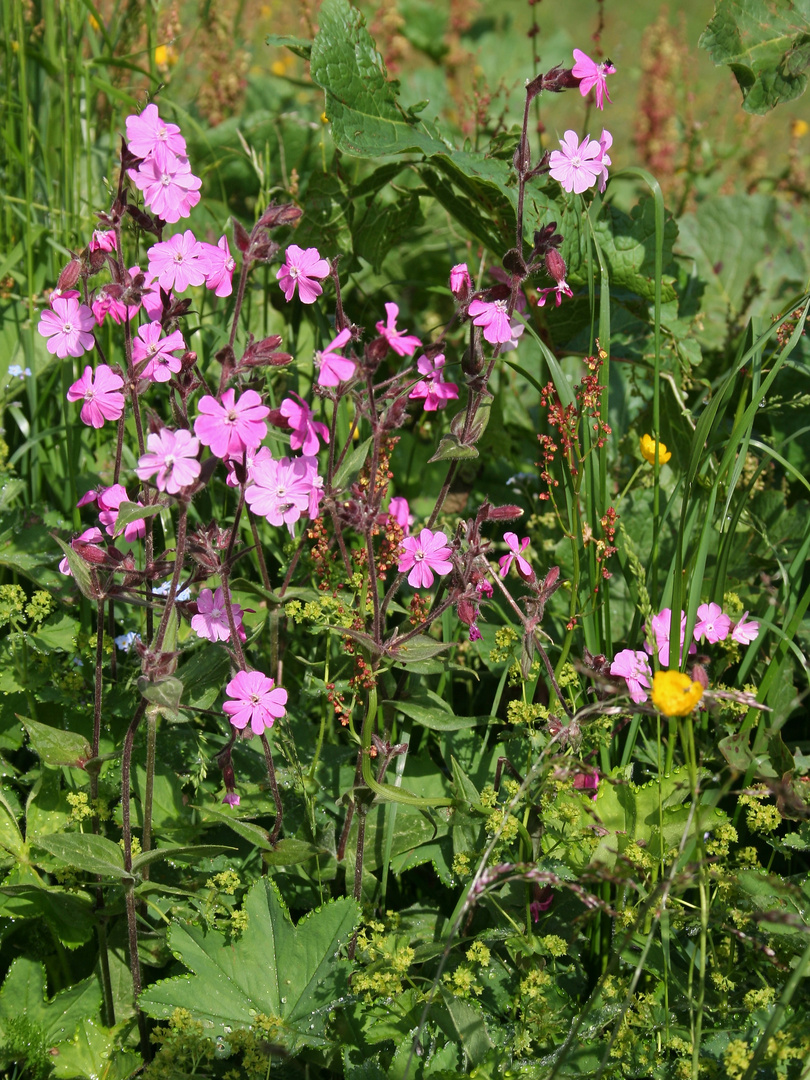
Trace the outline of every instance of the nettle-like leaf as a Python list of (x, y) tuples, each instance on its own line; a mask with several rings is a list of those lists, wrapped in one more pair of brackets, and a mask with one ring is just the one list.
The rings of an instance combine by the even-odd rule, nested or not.
[(810, 0), (793, 0), (789, 3), (764, 0), (718, 0), (713, 17), (701, 36), (699, 46), (707, 50), (716, 64), (725, 64), (730, 67), (742, 91), (744, 111), (763, 115), (780, 103), (794, 100), (803, 94), (807, 85), (807, 71), (810, 66)]
[(222, 934), (175, 922), (168, 936), (173, 955), (194, 973), (161, 981), (145, 990), (139, 1000), (141, 1008), (156, 1019), (167, 1019), (177, 1007), (186, 1008), (210, 1030), (211, 1037), (226, 1036), (230, 1030), (249, 1028), (259, 1013), (277, 1020), (278, 1027), (274, 1037), (292, 1053), (304, 1046), (323, 1046), (325, 1016), (348, 989), (349, 964), (337, 958), (338, 948), (345, 943), (361, 917), (358, 903), (348, 898), (337, 899), (310, 913), (295, 926), (274, 883), (264, 878), (252, 886), (243, 905), (249, 921), (242, 938), (230, 944)]

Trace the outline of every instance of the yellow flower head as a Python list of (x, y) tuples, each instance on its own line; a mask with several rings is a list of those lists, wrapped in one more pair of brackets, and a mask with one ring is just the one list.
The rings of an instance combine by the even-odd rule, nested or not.
[(680, 671), (659, 671), (654, 674), (651, 696), (653, 705), (663, 714), (670, 717), (685, 716), (690, 714), (703, 695), (703, 686)]
[(177, 63), (178, 57), (177, 52), (171, 44), (166, 45), (160, 45), (155, 48), (155, 62), (157, 67), (164, 67), (173, 66)]
[(654, 464), (656, 455), (656, 448), (657, 446), (659, 464), (663, 465), (669, 461), (672, 455), (667, 449), (663, 442), (656, 442), (651, 436), (644, 434), (640, 440), (640, 448), (642, 455), (650, 464)]
[(791, 128), (791, 134), (796, 138), (800, 138), (806, 136), (810, 130), (810, 126), (806, 121), (796, 118), (792, 121)]

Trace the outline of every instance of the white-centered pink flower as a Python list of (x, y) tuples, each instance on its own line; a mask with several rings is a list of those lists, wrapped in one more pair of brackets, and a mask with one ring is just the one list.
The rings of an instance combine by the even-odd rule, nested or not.
[(201, 469), (198, 457), (200, 446), (200, 441), (187, 430), (182, 429), (175, 431), (164, 427), (158, 432), (150, 433), (147, 438), (147, 452), (140, 457), (136, 471), (139, 479), (146, 481), (155, 475), (155, 484), (159, 490), (174, 494), (194, 483), (198, 479)]
[(178, 292), (182, 292), (190, 286), (199, 286), (205, 282), (205, 266), (202, 247), (190, 229), (183, 233), (174, 235), (167, 241), (154, 244), (148, 251), (148, 279), (157, 281), (160, 287), (168, 292), (173, 289)]
[(453, 266), (450, 273), (450, 289), (456, 299), (462, 302), (469, 296), (472, 291), (472, 281), (466, 263), (461, 263)]
[(406, 536), (409, 534), (410, 527), (414, 520), (414, 515), (411, 514), (409, 504), (407, 499), (401, 496), (396, 496), (390, 499), (388, 513), (401, 528)]
[(636, 703), (640, 703), (646, 700), (651, 687), (652, 673), (647, 655), (643, 651), (621, 650), (615, 657), (611, 665), (610, 674), (625, 679), (631, 699)]
[(343, 348), (351, 338), (351, 331), (345, 327), (323, 350), (315, 353), (315, 363), (318, 370), (317, 384), (326, 387), (335, 387), (353, 377), (356, 369), (356, 364), (352, 359), (342, 356), (337, 350)]
[[(208, 589), (202, 589), (197, 601), (197, 614), (192, 617), (191, 626), (196, 634), (213, 642), (229, 640), (231, 635), (223, 589), (220, 585), (215, 591)], [(241, 641), (247, 640), (243, 626), (241, 606), (232, 602), (231, 606), (236, 630)]]
[(492, 344), (501, 344), (511, 341), (513, 332), (507, 313), (508, 303), (505, 299), (486, 301), (476, 297), (469, 305), (468, 312), (473, 318), (474, 325), (483, 327), (483, 337)]
[(595, 87), (595, 92), (597, 108), (601, 110), (604, 108), (604, 97), (612, 104), (607, 87), (607, 76), (615, 73), (616, 69), (609, 59), (599, 64), (593, 60), (586, 54), (578, 49), (573, 49), (575, 63), (572, 70), (572, 75), (580, 80), (579, 91), (584, 98)]
[[(652, 616), (651, 623), (656, 642), (656, 649), (660, 664), (664, 667), (669, 668), (670, 643), (671, 631), (673, 620), (673, 612), (667, 608)], [(680, 614), (680, 645), (679, 664), (683, 657), (683, 647), (685, 642), (686, 622), (686, 613), (682, 610)], [(695, 654), (696, 646), (692, 641), (688, 650), (689, 654)], [(650, 655), (653, 651), (648, 642), (645, 641), (645, 649)]]
[(509, 550), (508, 554), (499, 559), (500, 577), (506, 577), (514, 561), (519, 575), (523, 580), (530, 581), (534, 579), (534, 572), (530, 564), (523, 556), (530, 543), (531, 538), (527, 537), (520, 541), (514, 532), (505, 532), (504, 540)]
[(178, 373), (181, 369), (181, 358), (173, 354), (179, 351), (185, 351), (186, 347), (181, 331), (177, 330), (165, 337), (161, 337), (162, 327), (160, 322), (156, 321), (138, 327), (137, 335), (132, 344), (133, 361), (137, 364), (148, 361), (140, 374), (142, 378), (157, 382), (167, 382), (173, 373)]
[(291, 392), (292, 396), (283, 400), (279, 408), (281, 415), (285, 417), (291, 429), (290, 446), (292, 450), (299, 450), (306, 455), (316, 455), (320, 448), (319, 437), (325, 444), (329, 443), (329, 429), (324, 423), (314, 420), (314, 413), (298, 394)]
[(732, 640), (739, 644), (748, 645), (758, 637), (760, 625), (756, 620), (747, 620), (748, 611), (745, 611), (743, 615), (732, 628), (731, 633)]
[(697, 610), (698, 620), (694, 628), (694, 637), (696, 641), (701, 641), (705, 637), (708, 642), (712, 644), (724, 640), (728, 636), (731, 626), (731, 621), (729, 616), (723, 613), (720, 605), (716, 603), (701, 604)]
[(192, 208), (200, 202), (201, 179), (193, 174), (187, 158), (167, 155), (162, 161), (155, 157), (146, 158), (138, 167), (127, 171), (129, 178), (142, 193), (146, 207), (165, 222), (172, 223), (189, 216)]
[(300, 301), (305, 304), (312, 304), (323, 291), (318, 279), (328, 278), (330, 271), (329, 262), (321, 257), (316, 247), (302, 249), (296, 245), (290, 245), (286, 250), (284, 264), (279, 269), (276, 276), (284, 293), (286, 301), (291, 301), (297, 285)]
[(140, 114), (134, 114), (126, 118), (126, 140), (131, 153), (140, 158), (154, 158), (161, 163), (167, 156), (183, 158), (186, 154), (186, 143), (177, 125), (165, 122), (160, 118), (157, 106), (149, 103)]
[(262, 402), (261, 396), (254, 390), (245, 390), (237, 401), (233, 388), (223, 392), (221, 402), (209, 395), (202, 396), (198, 404), (199, 415), (194, 422), (195, 433), (203, 444), (209, 447), (214, 455), (221, 458), (238, 456), (259, 446), (268, 431), (265, 420), (270, 411)]
[(448, 545), (448, 539), (445, 533), (441, 531), (434, 532), (424, 527), (417, 536), (408, 536), (402, 541), (398, 568), (400, 572), (410, 571), (407, 581), (414, 588), (430, 588), (434, 580), (434, 572), (439, 575), (448, 574), (452, 568), (451, 556), (452, 550)]
[(385, 303), (386, 321), (377, 321), (376, 326), (377, 332), (387, 341), (390, 348), (400, 357), (412, 356), (421, 345), (420, 339), (414, 335), (410, 335), (405, 331), (398, 331), (396, 326), (399, 310), (398, 305), (394, 303)]
[(244, 730), (249, 725), (253, 734), (260, 735), (273, 726), (274, 722), (285, 715), (288, 695), (286, 689), (275, 687), (274, 680), (257, 671), (242, 671), (227, 684), (226, 693), (229, 699), (223, 705), (223, 710), (237, 729)]
[(424, 411), (435, 411), (444, 408), (448, 400), (458, 399), (458, 388), (456, 384), (444, 381), (442, 372), (445, 362), (445, 355), (440, 353), (431, 359), (423, 355), (417, 361), (417, 369), (423, 377), (412, 389), (409, 394), (410, 399), (424, 399)]
[(561, 141), (561, 149), (551, 153), (549, 161), (550, 167), (550, 175), (560, 183), (564, 190), (578, 194), (593, 186), (603, 175), (606, 180), (606, 171), (602, 160), (603, 148), (601, 143), (587, 136), (580, 142), (575, 131), (568, 129)]
[(255, 456), (251, 470), (251, 480), (245, 491), (245, 498), (253, 513), (266, 518), (269, 523), (278, 526), (286, 524), (292, 535), (294, 523), (304, 515), (316, 516), (320, 494), (315, 499), (315, 514), (310, 514), (313, 487), (320, 491), (316, 460), (311, 457), (273, 459), (270, 449), (263, 447)]
[(120, 392), (124, 384), (122, 377), (114, 372), (107, 365), (101, 364), (93, 371), (92, 367), (86, 366), (81, 377), (71, 385), (67, 393), (67, 399), (72, 402), (83, 401), (80, 415), (82, 422), (95, 428), (101, 428), (106, 421), (115, 421), (120, 419), (124, 411), (125, 401), (124, 394)]
[(232, 294), (232, 280), (236, 264), (235, 260), (230, 252), (227, 237), (223, 235), (215, 246), (202, 241), (203, 257), (206, 266), (205, 275), (205, 283), (207, 288), (215, 292), (218, 297), (225, 297)]
[(94, 348), (95, 342), (92, 332), (96, 324), (92, 311), (87, 305), (81, 304), (73, 297), (58, 297), (51, 302), (51, 307), (43, 311), (37, 328), (39, 333), (47, 339), (47, 350), (61, 359), (68, 357), (77, 357)]

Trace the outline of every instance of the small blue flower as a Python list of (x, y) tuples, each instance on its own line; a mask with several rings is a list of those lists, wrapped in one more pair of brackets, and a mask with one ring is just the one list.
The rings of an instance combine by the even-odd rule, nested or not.
[(23, 369), (20, 365), (15, 364), (9, 366), (8, 371), (9, 376), (22, 379), (26, 377), (30, 377), (32, 373), (30, 368)]
[(114, 638), (115, 647), (124, 652), (128, 653), (136, 641), (140, 642), (141, 638), (139, 634), (135, 632), (129, 632)]
[[(158, 586), (153, 586), (152, 593), (157, 596), (164, 596), (168, 595), (171, 585), (170, 581), (167, 581)], [(180, 602), (184, 602), (190, 600), (191, 596), (190, 589), (186, 588), (177, 594), (175, 599)]]

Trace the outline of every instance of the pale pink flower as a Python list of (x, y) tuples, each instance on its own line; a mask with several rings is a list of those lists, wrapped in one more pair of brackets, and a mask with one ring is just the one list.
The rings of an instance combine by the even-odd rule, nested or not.
[(161, 339), (162, 328), (160, 322), (155, 321), (138, 327), (137, 336), (132, 343), (133, 361), (137, 364), (148, 361), (141, 373), (142, 378), (157, 382), (165, 382), (169, 380), (172, 373), (178, 373), (181, 369), (181, 358), (172, 354), (178, 351), (185, 351), (186, 347), (181, 331), (177, 330)]
[(193, 174), (187, 159), (175, 156), (166, 156), (162, 161), (153, 156), (141, 162), (137, 169), (130, 169), (126, 172), (136, 188), (142, 192), (146, 207), (165, 222), (172, 223), (190, 215), (191, 209), (200, 202), (201, 179)]
[(423, 355), (417, 361), (417, 369), (423, 377), (412, 389), (409, 394), (409, 399), (424, 399), (424, 411), (434, 411), (444, 408), (448, 400), (458, 398), (458, 388), (456, 384), (444, 381), (442, 377), (442, 369), (445, 363), (445, 354), (438, 354), (432, 360)]
[[(161, 295), (161, 287), (156, 281), (146, 285), (142, 297), (142, 301), (143, 309), (151, 321), (161, 321), (163, 314), (163, 303)], [(175, 299), (174, 295), (169, 290), (168, 295), (171, 304)]]
[(514, 532), (505, 532), (504, 539), (510, 552), (499, 559), (500, 573), (501, 578), (506, 577), (513, 562), (516, 560), (518, 575), (526, 581), (532, 581), (535, 575), (530, 565), (523, 555), (530, 543), (531, 538), (527, 537), (520, 541)]
[(245, 498), (253, 513), (264, 517), (272, 524), (278, 526), (286, 524), (292, 533), (294, 523), (309, 510), (312, 483), (311, 470), (307, 465), (313, 458), (304, 458), (275, 460), (267, 447), (263, 447), (255, 457), (251, 473), (251, 481), (245, 489)]
[(226, 482), (228, 486), (235, 487), (240, 487), (240, 482), (237, 476), (236, 466), (237, 464), (244, 467), (248, 482), (252, 479), (252, 470), (257, 450), (252, 450), (237, 454), (233, 457), (227, 457), (223, 459), (227, 471)]
[(469, 305), (468, 312), (473, 318), (474, 325), (484, 327), (483, 337), (492, 344), (501, 344), (511, 341), (513, 333), (507, 313), (508, 302), (504, 299), (493, 301), (485, 301), (477, 298)]
[(90, 252), (98, 251), (111, 252), (116, 250), (116, 238), (114, 230), (95, 230), (92, 235), (88, 248)]
[(402, 541), (398, 569), (401, 573), (410, 570), (407, 581), (413, 588), (430, 588), (434, 580), (434, 573), (441, 575), (449, 573), (452, 568), (450, 558), (452, 551), (448, 545), (448, 538), (443, 531), (432, 532), (429, 528), (423, 528), (418, 536), (408, 536)]
[(232, 279), (236, 264), (235, 260), (230, 252), (227, 237), (223, 235), (216, 246), (204, 242), (200, 242), (203, 250), (203, 259), (206, 264), (206, 270), (205, 283), (207, 288), (214, 291), (216, 296), (225, 297), (232, 294)]
[(63, 359), (69, 356), (77, 357), (94, 348), (95, 342), (92, 332), (96, 324), (92, 311), (87, 305), (81, 304), (74, 298), (59, 297), (52, 300), (51, 308), (43, 310), (37, 329), (42, 336), (48, 338), (46, 347), (49, 352)]
[(157, 432), (148, 434), (147, 445), (148, 452), (140, 457), (136, 471), (140, 480), (146, 481), (156, 474), (155, 483), (158, 489), (176, 495), (181, 489), (194, 483), (200, 475), (201, 468), (197, 457), (200, 446), (199, 440), (191, 435), (190, 431), (183, 429), (174, 432), (166, 427)]
[(312, 304), (322, 292), (322, 288), (317, 279), (323, 279), (329, 276), (330, 270), (329, 262), (322, 258), (316, 247), (302, 249), (296, 245), (290, 245), (286, 250), (285, 264), (277, 271), (277, 278), (288, 302), (292, 299), (297, 284), (301, 303)]
[[(213, 593), (211, 589), (202, 589), (197, 602), (197, 614), (191, 619), (191, 626), (197, 635), (213, 642), (230, 640), (230, 629), (223, 589), (220, 585)], [(232, 610), (236, 631), (241, 641), (247, 640), (242, 623), (242, 609), (238, 604), (232, 603)]]
[(249, 723), (252, 733), (259, 735), (273, 726), (275, 720), (285, 716), (288, 695), (286, 689), (275, 687), (274, 680), (257, 671), (242, 671), (227, 684), (226, 693), (229, 699), (223, 705), (223, 711), (228, 715), (233, 726), (240, 730), (245, 729)]
[[(94, 544), (92, 545), (100, 544), (103, 540), (103, 535), (100, 529), (94, 526), (85, 530), (71, 541), (71, 546), (75, 548), (75, 542)], [(67, 576), (73, 576), (66, 555), (60, 562), (58, 568), (60, 573)]]
[(563, 295), (572, 298), (574, 294), (567, 282), (563, 278), (552, 287), (541, 289), (538, 299), (538, 306), (544, 307), (549, 295), (554, 294), (555, 300), (555, 304), (558, 308), (562, 301)]
[(341, 356), (336, 350), (344, 347), (351, 337), (350, 329), (343, 329), (324, 350), (315, 353), (315, 362), (318, 369), (318, 385), (328, 387), (333, 387), (353, 377), (356, 369), (356, 363), (351, 359)]
[(168, 157), (183, 157), (186, 153), (186, 144), (178, 126), (161, 120), (156, 104), (148, 104), (140, 114), (129, 115), (126, 120), (126, 140), (131, 153), (140, 158), (154, 157), (160, 164)]
[[(651, 623), (656, 642), (656, 649), (660, 664), (665, 667), (669, 667), (671, 625), (673, 620), (672, 610), (667, 608), (652, 616)], [(681, 610), (680, 623), (680, 652), (679, 663), (682, 658), (686, 627), (686, 613)], [(689, 647), (688, 651), (691, 655), (696, 652), (696, 647), (693, 641)], [(654, 651), (646, 640), (644, 646), (649, 655)]]
[(612, 145), (613, 139), (611, 133), (603, 129), (600, 139), (600, 147), (601, 151), (599, 159), (601, 168), (599, 180), (599, 191), (604, 194), (608, 178), (608, 166), (613, 163), (607, 152)]
[(454, 265), (450, 273), (450, 289), (456, 299), (463, 302), (469, 295), (472, 291), (472, 281), (466, 263)]
[(123, 379), (108, 366), (101, 363), (93, 372), (92, 366), (86, 366), (81, 377), (71, 385), (67, 393), (67, 399), (72, 402), (84, 400), (80, 415), (82, 422), (95, 428), (101, 428), (106, 421), (119, 420), (124, 413), (125, 397), (120, 391), (124, 384)]
[(414, 520), (414, 516), (411, 514), (408, 502), (404, 497), (396, 496), (391, 499), (389, 505), (388, 513), (403, 530), (405, 535), (408, 535), (410, 527)]
[(385, 303), (385, 307), (387, 319), (385, 323), (379, 320), (376, 324), (377, 333), (384, 337), (393, 351), (401, 357), (412, 356), (421, 343), (420, 339), (414, 335), (408, 335), (406, 331), (397, 331), (396, 326), (399, 310), (398, 305), (394, 303)]
[(212, 453), (219, 458), (241, 456), (245, 450), (252, 450), (259, 446), (268, 431), (265, 420), (270, 411), (262, 402), (260, 395), (254, 390), (246, 390), (236, 402), (235, 391), (231, 388), (223, 392), (221, 403), (209, 395), (203, 396), (198, 403), (199, 414), (194, 423), (195, 433), (203, 444), (210, 447)]
[(575, 63), (571, 74), (580, 80), (580, 92), (583, 97), (587, 96), (591, 89), (595, 88), (597, 109), (603, 110), (605, 97), (612, 104), (607, 87), (607, 76), (615, 73), (616, 69), (609, 59), (599, 65), (579, 49), (573, 49)]
[(324, 444), (329, 444), (329, 431), (326, 425), (313, 419), (314, 413), (298, 394), (292, 392), (292, 397), (283, 399), (279, 411), (287, 420), (291, 429), (290, 446), (292, 450), (300, 450), (306, 455), (316, 455), (320, 449), (319, 438), (323, 440)]
[(758, 637), (759, 633), (759, 623), (753, 619), (747, 621), (748, 611), (745, 611), (743, 615), (733, 627), (731, 631), (732, 640), (743, 645), (748, 645)]
[(148, 276), (150, 280), (157, 280), (159, 286), (168, 292), (173, 289), (181, 293), (190, 286), (202, 285), (205, 279), (205, 268), (202, 249), (191, 230), (187, 230), (183, 233), (174, 235), (167, 241), (154, 244), (148, 251)]
[[(92, 302), (92, 308), (96, 323), (100, 325), (108, 314), (116, 324), (122, 324), (126, 320), (132, 320), (138, 312), (141, 305), (140, 301), (129, 305), (122, 302), (119, 298), (112, 294), (113, 287), (108, 285), (100, 288)], [(129, 269), (128, 273), (131, 283), (141, 271), (137, 265)]]
[(721, 606), (715, 603), (700, 605), (697, 610), (698, 621), (694, 628), (694, 637), (696, 641), (700, 641), (705, 637), (709, 643), (713, 644), (726, 638), (729, 634), (731, 623), (730, 617), (722, 612)]
[(576, 132), (568, 129), (561, 141), (561, 150), (552, 152), (549, 160), (551, 176), (558, 181), (566, 192), (581, 193), (594, 185), (603, 172), (601, 143), (586, 136), (580, 145)]
[[(108, 535), (115, 536), (119, 530), (116, 528), (120, 505), (125, 502), (131, 502), (125, 489), (120, 483), (99, 492), (98, 497), (99, 519)], [(126, 525), (124, 529), (124, 539), (130, 543), (145, 535), (146, 528), (144, 519), (139, 519)], [(136, 506), (143, 506), (139, 501)]]
[(647, 699), (651, 684), (652, 674), (648, 658), (644, 652), (625, 649), (616, 654), (610, 668), (610, 674), (625, 679), (631, 699), (636, 703), (642, 703)]
[(319, 475), (317, 458), (305, 455), (295, 461), (299, 468), (303, 465), (305, 482), (308, 486), (308, 497), (307, 514), (313, 520), (318, 516), (320, 503), (323, 497), (324, 489), (324, 479)]

